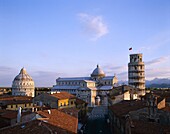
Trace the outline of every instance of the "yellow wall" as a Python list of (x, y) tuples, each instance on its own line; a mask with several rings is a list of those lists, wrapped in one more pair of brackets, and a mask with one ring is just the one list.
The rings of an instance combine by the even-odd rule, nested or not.
[[(18, 110), (19, 107), (23, 107), (21, 108), (24, 109), (28, 108), (28, 109), (33, 107), (33, 103), (29, 103), (25, 104), (13, 104), (7, 105), (6, 111), (7, 110)], [(11, 108), (11, 106), (12, 106), (12, 107)]]
[[(58, 100), (58, 108), (65, 108), (74, 107), (75, 105), (75, 101), (77, 100), (73, 99), (68, 100), (70, 99), (60, 99), (62, 100)], [(71, 104), (71, 102), (72, 102), (72, 103)], [(62, 105), (61, 106), (61, 104), (62, 104)], [(64, 104), (65, 104), (65, 105), (64, 106)]]
[(58, 107), (68, 107), (69, 101), (69, 99), (61, 99), (63, 100), (58, 100)]

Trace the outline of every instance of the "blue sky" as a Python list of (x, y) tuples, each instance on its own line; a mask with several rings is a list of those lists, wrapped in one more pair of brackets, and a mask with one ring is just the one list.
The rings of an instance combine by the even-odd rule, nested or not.
[[(85, 76), (89, 76), (98, 63), (107, 76), (116, 74), (119, 80), (127, 80), (127, 65), (129, 61), (129, 53), (143, 53), (143, 58), (146, 65), (146, 79), (161, 78), (170, 78), (170, 0), (103, 0), (83, 1), (59, 0), (0, 0), (0, 82), (0, 86), (11, 86), (13, 79), (19, 72), (22, 67), (26, 68), (28, 73), (32, 76), (35, 82), (36, 86), (51, 86), (55, 84), (55, 79), (59, 77)], [(129, 52), (129, 47), (133, 47), (133, 50)]]

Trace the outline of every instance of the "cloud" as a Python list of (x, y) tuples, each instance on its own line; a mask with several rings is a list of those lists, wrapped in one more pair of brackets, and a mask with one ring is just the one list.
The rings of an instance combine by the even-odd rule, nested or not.
[(170, 78), (170, 68), (167, 68), (163, 67), (165, 68), (161, 68), (147, 69), (145, 70), (146, 78), (146, 79), (150, 80), (156, 78)]
[(119, 81), (122, 80), (127, 80), (127, 74), (128, 76), (127, 70), (128, 72), (128, 66), (123, 65), (125, 66), (117, 66), (110, 64), (108, 64), (104, 66), (103, 67), (107, 76), (110, 75), (110, 76), (115, 75), (117, 76)]
[(50, 86), (51, 87), (56, 84), (55, 82), (56, 78), (60, 76), (61, 74), (55, 72), (45, 71), (37, 71), (30, 73), (33, 75), (31, 75), (34, 81), (36, 86), (41, 86), (39, 87), (46, 86)]
[(163, 56), (165, 57), (160, 57), (147, 62), (144, 63), (147, 65), (149, 65), (156, 64), (164, 62), (168, 60), (170, 56)]
[(12, 84), (12, 82), (14, 78), (18, 73), (16, 72), (19, 71), (14, 68), (6, 66), (0, 66), (0, 77), (1, 75), (0, 80), (0, 86), (6, 86), (4, 87), (9, 86), (13, 85)]
[(109, 32), (108, 29), (107, 25), (105, 24), (103, 19), (102, 16), (93, 16), (86, 13), (79, 13), (78, 16), (83, 25), (84, 28), (84, 32), (89, 35), (93, 37), (90, 39), (95, 40), (96, 40), (107, 34)]

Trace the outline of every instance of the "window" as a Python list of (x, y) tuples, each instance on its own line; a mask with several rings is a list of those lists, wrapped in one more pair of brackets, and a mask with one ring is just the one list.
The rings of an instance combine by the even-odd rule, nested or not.
[(142, 58), (140, 58), (140, 62), (142, 62)]
[(18, 106), (19, 105), (16, 105), (16, 109)]
[(13, 105), (11, 105), (11, 108), (13, 108)]
[(136, 58), (134, 58), (134, 62), (136, 62)]
[(73, 101), (71, 101), (71, 105), (73, 105)]
[(25, 106), (26, 108), (26, 103)]

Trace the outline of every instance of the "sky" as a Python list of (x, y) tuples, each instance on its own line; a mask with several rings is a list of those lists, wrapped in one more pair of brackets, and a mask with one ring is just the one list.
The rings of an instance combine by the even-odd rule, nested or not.
[[(116, 75), (119, 81), (128, 79), (128, 70), (129, 54), (136, 53), (142, 53), (145, 64), (145, 72), (147, 81), (156, 78), (170, 78), (170, 0), (95, 0), (91, 1), (83, 0), (17, 0), (0, 0), (0, 86), (11, 86), (12, 82), (16, 75), (18, 75), (21, 68), (25, 67), (28, 73), (33, 79), (35, 82), (35, 86), (53, 86), (58, 77), (74, 77), (89, 76), (98, 64), (108, 76)], [(132, 51), (128, 51), (130, 47), (132, 47)]]

